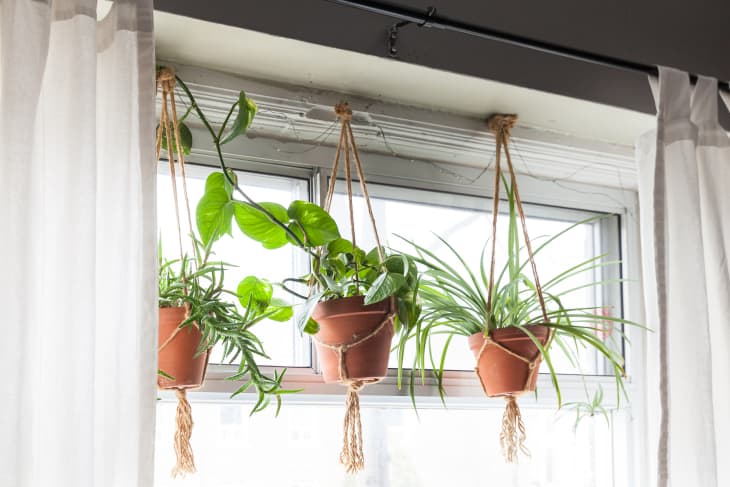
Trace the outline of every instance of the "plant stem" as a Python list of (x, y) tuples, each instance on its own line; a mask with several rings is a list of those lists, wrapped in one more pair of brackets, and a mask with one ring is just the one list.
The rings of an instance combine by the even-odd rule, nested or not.
[(294, 291), (286, 286), (285, 287), (285, 283), (289, 282), (306, 283), (306, 280), (301, 279), (287, 278), (282, 281), (281, 286), (282, 289), (296, 297), (300, 298), (301, 299), (306, 300), (309, 298), (306, 296), (301, 294)]
[[(314, 252), (306, 247), (302, 241), (290, 228), (280, 221), (270, 212), (265, 208), (257, 203), (244, 192), (232, 178), (226, 165), (221, 148), (220, 139), (198, 105), (193, 95), (185, 83), (176, 75), (176, 79), (187, 95), (193, 108), (196, 112), (213, 139), (222, 172), (229, 183), (252, 207), (266, 215), (272, 223), (276, 224), (286, 232), (298, 246), (311, 255), (316, 256)], [(232, 107), (224, 123), (224, 127), (233, 111), (234, 107)]]

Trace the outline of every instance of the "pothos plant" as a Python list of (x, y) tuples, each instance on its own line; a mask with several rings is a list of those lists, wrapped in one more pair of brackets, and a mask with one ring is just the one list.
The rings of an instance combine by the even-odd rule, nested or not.
[[(607, 324), (611, 325), (611, 338), (615, 340), (626, 339), (621, 325), (642, 326), (629, 320), (596, 312), (596, 307), (569, 307), (564, 304), (566, 296), (580, 290), (595, 288), (618, 280), (592, 280), (574, 287), (565, 286), (569, 279), (620, 263), (599, 255), (577, 263), (541, 285), (547, 308), (548, 323), (544, 321), (534, 281), (526, 275), (525, 269), (529, 263), (520, 244), (514, 193), (505, 182), (509, 207), (509, 220), (507, 254), (507, 261), (495, 278), (491, 309), (488, 308), (487, 299), (489, 263), (485, 258), (487, 244), (483, 249), (480, 260), (474, 263), (468, 263), (446, 239), (438, 237), (447, 250), (447, 254), (437, 254), (411, 241), (405, 240), (415, 251), (410, 258), (424, 268), (419, 291), (423, 306), (423, 314), (407, 333), (402, 333), (399, 349), (403, 350), (407, 341), (414, 341), (416, 351), (410, 374), (411, 389), (418, 373), (423, 382), (427, 370), (431, 369), (436, 377), (440, 394), (444, 398), (443, 379), (445, 360), (454, 336), (470, 336), (476, 333), (488, 333), (498, 328), (513, 327), (520, 329), (530, 338), (542, 355), (548, 367), (551, 380), (557, 394), (558, 406), (562, 406), (562, 397), (556, 370), (553, 364), (552, 353), (555, 347), (564, 353), (573, 366), (579, 367), (580, 349), (591, 348), (606, 360), (615, 379), (617, 396), (625, 395), (623, 358), (616, 345), (602, 338)], [(597, 216), (576, 223), (545, 240), (533, 251), (536, 255), (553, 245), (556, 240), (577, 226), (593, 222), (603, 216)], [(544, 345), (526, 327), (533, 324), (540, 324), (552, 328), (551, 339)], [(404, 356), (399, 355), (399, 378), (402, 373)], [(434, 337), (446, 336), (442, 345), (435, 343)]]
[[(206, 181), (204, 194), (197, 206), (196, 224), (204, 245), (231, 234), (234, 222), (244, 234), (268, 249), (275, 249), (291, 245), (306, 253), (311, 261), (311, 273), (287, 279), (279, 285), (289, 293), (305, 300), (303, 311), (297, 314), (297, 323), (300, 330), (312, 334), (318, 331), (318, 324), (310, 318), (315, 305), (318, 301), (361, 295), (365, 297), (365, 304), (375, 303), (392, 296), (396, 298), (398, 313), (394, 322), (397, 331), (401, 323), (413, 323), (421, 312), (417, 300), (417, 270), (415, 264), (404, 254), (387, 255), (382, 263), (376, 249), (366, 252), (342, 237), (335, 221), (326, 211), (314, 203), (296, 200), (287, 207), (271, 202), (256, 202), (241, 188), (233, 171), (228, 168), (221, 147), (247, 132), (257, 112), (257, 105), (241, 91), (218, 129), (213, 126), (199, 106), (185, 82), (176, 76), (177, 83), (189, 99), (189, 107), (184, 117), (193, 112), (208, 132), (215, 148), (221, 171), (211, 174)], [(305, 295), (291, 287), (293, 282), (309, 286), (310, 292)], [(192, 146), (192, 135), (182, 137), (183, 151), (188, 140)]]
[[(413, 323), (421, 310), (416, 299), (418, 283), (416, 264), (403, 254), (392, 253), (381, 260), (377, 248), (367, 252), (342, 237), (335, 221), (326, 211), (314, 203), (298, 200), (291, 203), (287, 208), (277, 203), (265, 202), (254, 205), (234, 198), (232, 190), (221, 173), (213, 173), (208, 177), (204, 194), (198, 207), (198, 224), (201, 234), (229, 233), (234, 221), (243, 234), (270, 250), (290, 245), (306, 253), (310, 257), (311, 271), (305, 275), (285, 279), (280, 285), (286, 291), (304, 300), (303, 310), (297, 315), (297, 323), (301, 331), (312, 334), (318, 332), (319, 326), (311, 317), (315, 305), (320, 301), (362, 295), (366, 305), (395, 296), (398, 308), (396, 330), (401, 323)], [(309, 289), (307, 294), (293, 288), (292, 284)], [(258, 207), (265, 208), (271, 216), (261, 211)]]
[[(228, 291), (224, 286), (225, 271), (233, 266), (224, 262), (211, 260), (211, 246), (194, 239), (194, 258), (184, 254), (182, 259), (164, 260), (161, 244), (159, 250), (159, 263), (158, 296), (160, 308), (186, 306), (189, 310), (187, 317), (179, 326), (184, 328), (196, 325), (202, 334), (196, 356), (207, 352), (216, 345), (222, 345), (223, 360), (238, 367), (237, 372), (226, 379), (234, 381), (246, 380), (232, 395), (235, 396), (253, 388), (258, 397), (251, 414), (265, 409), (273, 397), (277, 403), (277, 414), (281, 404), (281, 395), (294, 392), (281, 387), (285, 371), (274, 371), (273, 377), (263, 374), (256, 361), (267, 356), (261, 342), (254, 332), (253, 327), (264, 320), (287, 321), (292, 317), (292, 308), (283, 301), (272, 297), (272, 286), (266, 281), (253, 276), (246, 277), (239, 285), (237, 292)], [(165, 371), (161, 369), (160, 374), (172, 379)], [(240, 303), (242, 311), (236, 306), (235, 301)]]

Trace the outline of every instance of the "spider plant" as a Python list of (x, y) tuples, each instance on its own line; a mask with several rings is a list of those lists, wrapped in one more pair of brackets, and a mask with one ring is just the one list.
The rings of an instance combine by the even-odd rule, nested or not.
[[(227, 364), (237, 364), (237, 371), (228, 380), (245, 380), (244, 384), (233, 393), (232, 397), (253, 388), (258, 396), (251, 413), (259, 412), (268, 406), (272, 398), (276, 399), (278, 413), (281, 406), (281, 395), (296, 392), (282, 388), (282, 380), (285, 372), (274, 371), (273, 377), (264, 374), (257, 364), (257, 359), (268, 358), (260, 340), (252, 330), (255, 325), (267, 319), (278, 321), (288, 321), (292, 315), (292, 309), (282, 301), (272, 297), (272, 285), (253, 276), (246, 277), (238, 287), (238, 292), (229, 291), (223, 286), (225, 271), (233, 266), (224, 262), (210, 260), (212, 254), (210, 245), (205, 246), (194, 238), (194, 259), (185, 254), (181, 259), (166, 260), (162, 256), (161, 244), (159, 251), (159, 308), (188, 306), (190, 315), (180, 324), (181, 328), (197, 325), (202, 335), (197, 354), (205, 353), (218, 344), (222, 345), (223, 359)], [(241, 311), (235, 303), (236, 299), (241, 304)], [(163, 370), (158, 373), (167, 376)]]
[[(595, 307), (569, 307), (564, 304), (565, 298), (574, 292), (621, 281), (617, 280), (598, 280), (565, 289), (568, 279), (621, 263), (609, 260), (606, 255), (600, 255), (578, 262), (541, 285), (545, 299), (548, 323), (543, 318), (534, 280), (524, 272), (529, 263), (519, 239), (517, 213), (515, 206), (514, 188), (505, 184), (509, 206), (507, 261), (495, 277), (491, 311), (487, 305), (489, 261), (486, 257), (487, 244), (483, 248), (479, 262), (468, 263), (445, 238), (437, 236), (457, 265), (449, 264), (445, 255), (433, 252), (411, 241), (404, 239), (415, 251), (411, 258), (423, 268), (419, 294), (423, 309), (421, 319), (400, 336), (398, 363), (400, 386), (406, 342), (413, 340), (416, 351), (410, 373), (410, 391), (413, 400), (413, 385), (418, 374), (424, 383), (427, 368), (431, 369), (436, 378), (440, 395), (444, 401), (443, 377), (445, 360), (454, 336), (459, 335), (467, 337), (477, 333), (488, 334), (497, 328), (516, 327), (528, 335), (543, 356), (558, 398), (558, 407), (562, 406), (562, 397), (552, 355), (555, 346), (566, 355), (573, 366), (579, 366), (579, 352), (583, 347), (593, 348), (605, 359), (615, 378), (618, 396), (625, 395), (623, 357), (611, 344), (600, 338), (600, 333), (605, 330), (605, 323), (638, 325), (628, 320), (596, 313)], [(548, 248), (559, 238), (577, 226), (593, 222), (604, 216), (596, 216), (576, 223), (548, 238), (534, 249), (535, 255)], [(525, 326), (542, 323), (553, 331), (549, 340), (544, 346)], [(447, 336), (439, 351), (433, 339), (439, 336)], [(617, 338), (625, 338), (622, 325), (615, 328)]]

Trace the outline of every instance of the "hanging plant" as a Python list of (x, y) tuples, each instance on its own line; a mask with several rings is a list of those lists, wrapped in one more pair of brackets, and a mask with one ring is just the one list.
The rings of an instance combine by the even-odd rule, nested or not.
[[(217, 233), (201, 233), (203, 241), (197, 239), (194, 233), (186, 186), (184, 154), (189, 152), (193, 137), (177, 118), (174, 87), (176, 78), (170, 69), (160, 68), (157, 77), (162, 96), (162, 105), (156, 143), (156, 160), (160, 161), (161, 149), (167, 150), (173, 193), (180, 259), (164, 260), (161, 244), (159, 250), (159, 294), (158, 387), (175, 390), (178, 399), (175, 440), (176, 463), (172, 476), (195, 472), (194, 456), (190, 444), (193, 423), (191, 409), (186, 397), (186, 390), (202, 386), (211, 349), (219, 343), (222, 347), (224, 361), (237, 365), (237, 372), (228, 380), (245, 380), (244, 384), (234, 392), (234, 396), (254, 387), (258, 397), (251, 413), (263, 410), (273, 397), (277, 403), (277, 415), (281, 402), (281, 395), (294, 392), (281, 387), (284, 372), (274, 372), (273, 378), (263, 374), (255, 362), (259, 358), (267, 358), (262, 344), (252, 330), (253, 326), (264, 320), (288, 321), (292, 315), (292, 307), (274, 297), (271, 284), (253, 276), (246, 277), (240, 284), (236, 293), (226, 290), (223, 285), (225, 270), (233, 266), (222, 262), (211, 261), (213, 243), (225, 233), (225, 229)], [(193, 253), (192, 258), (184, 251), (181, 213), (178, 202), (176, 162), (181, 178), (184, 205)], [(209, 178), (208, 186), (228, 188), (224, 179)], [(243, 313), (230, 298), (235, 296), (240, 303)]]
[[(402, 333), (399, 348), (403, 350), (408, 340), (416, 340), (416, 354), (410, 374), (411, 385), (419, 374), (424, 380), (427, 367), (432, 368), (443, 400), (443, 379), (445, 359), (454, 335), (466, 336), (476, 361), (475, 371), (486, 395), (490, 397), (504, 397), (507, 401), (500, 438), (503, 454), (508, 462), (516, 462), (519, 452), (530, 455), (525, 445), (526, 433), (516, 399), (521, 395), (535, 390), (541, 361), (545, 360), (558, 398), (558, 407), (563, 404), (557, 376), (551, 358), (551, 348), (557, 344), (577, 366), (579, 347), (591, 347), (605, 358), (613, 371), (619, 396), (624, 392), (623, 373), (623, 357), (601, 338), (606, 323), (639, 325), (628, 320), (596, 313), (594, 308), (568, 308), (563, 303), (564, 297), (574, 291), (603, 285), (608, 281), (594, 281), (574, 289), (560, 290), (560, 285), (572, 277), (604, 267), (617, 264), (598, 256), (576, 264), (543, 284), (539, 280), (534, 256), (549, 246), (559, 237), (579, 225), (595, 221), (599, 216), (579, 222), (548, 239), (534, 250), (526, 229), (524, 212), (508, 147), (509, 134), (516, 120), (516, 116), (495, 116), (488, 123), (496, 138), (495, 180), (490, 247), (485, 246), (475, 271), (446, 239), (439, 237), (449, 252), (449, 256), (439, 255), (413, 242), (407, 241), (416, 251), (411, 258), (424, 268), (419, 290), (423, 311), (421, 319), (407, 332)], [(507, 261), (500, 272), (496, 273), (496, 233), (500, 199), (500, 183), (504, 183), (509, 209)], [(440, 352), (433, 355), (438, 346), (432, 342), (432, 337), (448, 336)], [(500, 156), (503, 149), (506, 157), (509, 179), (502, 172)], [(523, 229), (524, 249), (520, 245), (519, 226)], [(446, 262), (452, 257), (460, 264), (455, 267)], [(403, 369), (403, 357), (399, 356), (399, 377)], [(533, 277), (529, 278), (524, 271), (529, 264)], [(618, 326), (614, 331), (617, 338), (624, 337)]]
[[(379, 381), (386, 375), (392, 337), (396, 332), (409, 329), (418, 317), (421, 308), (416, 299), (418, 284), (417, 270), (413, 261), (401, 254), (386, 254), (378, 235), (361, 162), (350, 126), (352, 112), (345, 103), (337, 105), (335, 111), (341, 123), (341, 132), (324, 207), (305, 201), (294, 201), (287, 208), (275, 203), (257, 203), (239, 200), (207, 185), (201, 205), (206, 205), (206, 219), (197, 219), (202, 234), (229, 227), (234, 220), (243, 233), (270, 249), (291, 245), (304, 251), (310, 257), (311, 271), (306, 275), (287, 279), (280, 285), (304, 301), (297, 318), (299, 329), (314, 336), (325, 382), (338, 382), (348, 386), (343, 444), (340, 460), (350, 473), (364, 469), (358, 392), (367, 384)], [(352, 199), (353, 165), (363, 194), (377, 246), (368, 253), (357, 246)], [(343, 158), (351, 229), (351, 240), (343, 238), (335, 221), (328, 213), (332, 201), (340, 163)], [(305, 295), (292, 288), (292, 284), (306, 286), (310, 291)]]

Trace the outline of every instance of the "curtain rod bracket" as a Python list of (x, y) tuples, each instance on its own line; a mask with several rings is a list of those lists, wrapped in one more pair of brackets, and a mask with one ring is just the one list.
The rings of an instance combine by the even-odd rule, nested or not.
[[(406, 26), (415, 23), (411, 21), (400, 21), (391, 26), (388, 32), (388, 37), (387, 46), (388, 52), (391, 57), (397, 57), (398, 50), (396, 45), (398, 38), (399, 29)], [(416, 24), (419, 27), (430, 27), (430, 22), (437, 12), (436, 8), (432, 7), (429, 7), (422, 21)]]

